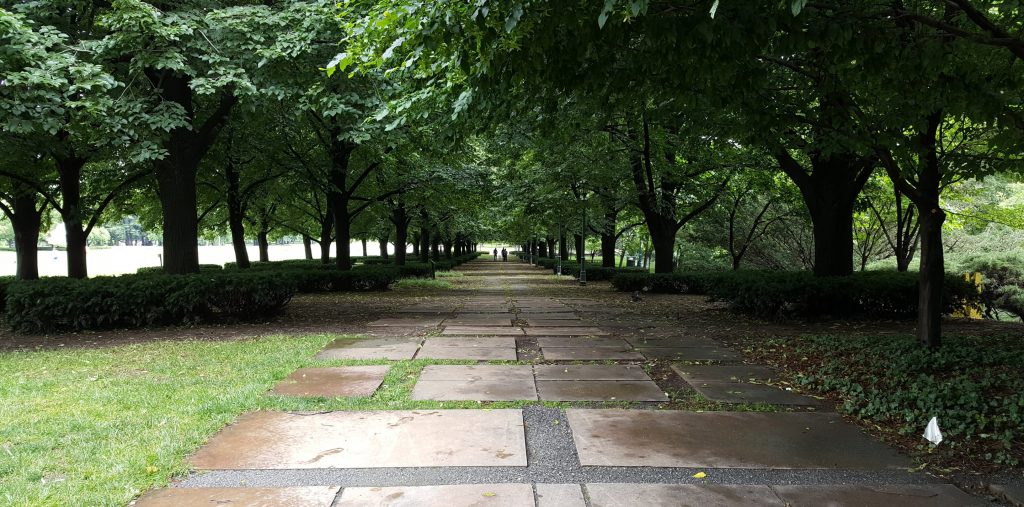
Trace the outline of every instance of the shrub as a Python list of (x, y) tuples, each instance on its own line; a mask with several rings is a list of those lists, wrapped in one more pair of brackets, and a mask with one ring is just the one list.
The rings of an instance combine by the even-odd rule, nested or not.
[[(137, 269), (136, 274), (142, 275), (147, 274), (164, 274), (164, 268), (161, 266), (150, 266), (148, 267), (142, 267)], [(218, 272), (223, 270), (223, 266), (216, 264), (199, 264), (199, 273), (210, 272)]]
[(990, 318), (995, 318), (999, 312), (1007, 312), (1024, 321), (1024, 259), (1017, 255), (1005, 254), (989, 256), (977, 256), (969, 258), (964, 262), (964, 266), (968, 272), (978, 272), (982, 274), (982, 289), (980, 297), (986, 316)]
[(940, 455), (961, 465), (967, 460), (981, 459), (997, 465), (1019, 465), (1024, 457), (1024, 381), (1018, 369), (1024, 362), (1024, 346), (1015, 337), (946, 337), (940, 350), (930, 350), (919, 345), (910, 337), (805, 336), (798, 338), (774, 339), (755, 345), (755, 350), (797, 372), (797, 382), (823, 393), (833, 393), (842, 399), (841, 410), (866, 421), (876, 428), (894, 431), (902, 435), (919, 435), (932, 417), (937, 417), (945, 438), (940, 446), (930, 450), (929, 456)]
[(15, 277), (7, 276), (3, 277), (0, 277), (0, 311), (3, 311), (6, 305), (7, 293), (7, 289), (10, 284), (15, 281)]
[[(618, 275), (612, 284), (619, 290), (627, 291), (648, 290), (654, 292), (706, 294), (710, 300), (727, 302), (734, 310), (760, 317), (772, 317), (783, 315), (810, 317), (830, 316), (839, 317), (869, 316), (908, 317), (916, 315), (918, 300), (918, 274), (889, 271), (860, 272), (847, 277), (817, 277), (807, 272), (732, 271), (728, 272), (689, 272), (666, 274), (627, 273)], [(957, 275), (946, 275), (943, 313), (949, 314), (968, 305), (978, 305), (978, 294), (971, 284)]]
[(385, 267), (362, 267), (346, 271), (340, 271), (336, 269), (324, 269), (303, 267), (274, 270), (275, 275), (292, 281), (296, 286), (298, 292), (307, 293), (349, 291), (383, 291), (389, 289), (399, 277), (399, 271), (393, 268)]
[(5, 319), (14, 331), (29, 333), (115, 328), (133, 328), (153, 325), (186, 324), (217, 320), (249, 320), (273, 315), (286, 305), (294, 292), (294, 283), (271, 273), (202, 273), (194, 275), (177, 276), (158, 274), (132, 275), (86, 279), (51, 278), (14, 283), (9, 286)]

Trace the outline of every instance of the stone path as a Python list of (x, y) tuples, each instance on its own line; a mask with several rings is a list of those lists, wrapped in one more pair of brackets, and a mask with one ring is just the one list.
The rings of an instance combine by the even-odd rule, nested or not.
[[(275, 386), (270, 396), (371, 397), (395, 361), (425, 360), (408, 399), (439, 409), (245, 413), (214, 436), (188, 460), (197, 471), (169, 488), (151, 492), (136, 502), (138, 506), (218, 505), (281, 506), (404, 506), (408, 505), (565, 507), (716, 505), (803, 505), (912, 506), (979, 505), (986, 503), (930, 476), (910, 471), (911, 461), (843, 420), (820, 401), (773, 385), (778, 373), (766, 368), (742, 363), (742, 355), (711, 340), (678, 335), (669, 319), (648, 319), (621, 307), (582, 298), (552, 298), (536, 295), (534, 287), (552, 280), (545, 271), (521, 263), (478, 260), (459, 268), (465, 276), (478, 277), (488, 287), (454, 305), (418, 302), (367, 325), (367, 339), (336, 339), (315, 357), (318, 361), (373, 360), (390, 364), (301, 368)], [(738, 411), (659, 410), (678, 386), (695, 396), (737, 407)], [(649, 372), (660, 364), (671, 364), (671, 382)], [(449, 403), (472, 403), (480, 408), (439, 408)], [(476, 361), (471, 364), (436, 364), (443, 360)]]

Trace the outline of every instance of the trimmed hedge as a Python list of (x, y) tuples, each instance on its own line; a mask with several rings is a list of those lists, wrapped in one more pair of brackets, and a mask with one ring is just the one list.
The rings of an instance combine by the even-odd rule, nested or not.
[(3, 311), (6, 305), (7, 291), (8, 287), (11, 283), (16, 281), (16, 277), (5, 276), (0, 278), (0, 311)]
[(52, 278), (14, 283), (8, 289), (5, 320), (14, 331), (25, 333), (40, 333), (115, 328), (134, 328), (155, 325), (184, 324), (212, 321), (229, 321), (257, 319), (276, 314), (289, 302), (295, 291), (295, 282), (271, 273), (202, 273), (194, 275), (178, 276), (157, 274), (133, 275), (87, 279)]
[[(653, 274), (631, 273), (619, 274), (612, 282), (619, 291), (642, 291), (707, 295), (709, 300), (727, 302), (734, 310), (760, 317), (791, 315), (806, 317), (830, 316), (841, 317), (868, 316), (875, 317), (882, 316), (904, 318), (916, 315), (918, 303), (918, 274), (889, 271), (873, 271), (856, 273), (845, 277), (816, 277), (807, 272), (734, 271), (728, 272)], [(948, 314), (969, 305), (978, 305), (980, 301), (976, 288), (958, 275), (946, 275), (943, 313)]]
[[(137, 270), (135, 274), (164, 274), (164, 268), (161, 266), (153, 266), (151, 267), (142, 267)], [(200, 264), (199, 269), (200, 273), (209, 272), (218, 272), (223, 270), (223, 266), (216, 264)]]
[(327, 269), (303, 267), (291, 267), (272, 270), (273, 274), (292, 281), (296, 286), (298, 292), (308, 293), (348, 291), (381, 291), (388, 290), (400, 277), (400, 272), (392, 268), (369, 267), (355, 269), (348, 271), (339, 271), (335, 269)]

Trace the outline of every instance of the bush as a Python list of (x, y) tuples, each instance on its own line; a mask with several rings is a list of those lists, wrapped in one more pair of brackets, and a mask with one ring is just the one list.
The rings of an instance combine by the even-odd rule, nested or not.
[(9, 285), (16, 280), (15, 277), (6, 276), (4, 277), (0, 277), (0, 311), (3, 311), (6, 305), (7, 294), (7, 290)]
[(930, 350), (919, 345), (910, 337), (807, 336), (798, 338), (768, 340), (755, 345), (755, 351), (797, 372), (797, 382), (823, 393), (832, 393), (842, 399), (841, 410), (868, 422), (873, 427), (915, 437), (914, 442), (921, 442), (919, 435), (932, 417), (937, 417), (945, 438), (941, 445), (929, 451), (930, 458), (938, 455), (962, 466), (969, 460), (981, 459), (994, 464), (1016, 466), (1024, 460), (1024, 381), (1019, 370), (1024, 361), (1024, 345), (1014, 337), (946, 337), (940, 350)]
[(114, 328), (134, 328), (154, 325), (187, 324), (210, 321), (228, 321), (258, 319), (275, 314), (289, 302), (295, 290), (295, 283), (271, 273), (202, 273), (194, 275), (177, 276), (158, 274), (132, 275), (86, 279), (51, 278), (13, 283), (9, 286), (5, 319), (9, 326), (17, 332), (38, 333)]
[[(137, 269), (136, 274), (164, 274), (164, 268), (161, 266), (152, 266), (150, 267), (142, 267)], [(214, 272), (218, 272), (223, 270), (222, 265), (212, 264), (199, 264), (199, 273)]]
[(988, 318), (996, 318), (999, 312), (1007, 312), (1024, 321), (1024, 259), (1018, 255), (1005, 255), (977, 256), (966, 259), (964, 265), (967, 271), (981, 273), (982, 279), (981, 303)]
[[(860, 272), (847, 277), (818, 277), (806, 272), (732, 271), (724, 272), (655, 274), (631, 273), (618, 275), (612, 284), (619, 290), (627, 291), (648, 290), (654, 292), (706, 294), (710, 300), (727, 302), (734, 310), (760, 317), (773, 317), (783, 315), (807, 317), (831, 316), (836, 317), (881, 316), (902, 318), (916, 316), (918, 300), (918, 274), (889, 271)], [(979, 297), (973, 286), (961, 277), (954, 275), (946, 275), (943, 313), (949, 314), (968, 305), (978, 305)]]
[(346, 271), (305, 267), (281, 268), (272, 272), (277, 276), (291, 280), (296, 286), (298, 292), (308, 293), (348, 291), (383, 291), (389, 289), (397, 280), (400, 276), (399, 271), (393, 268), (383, 267), (362, 267)]

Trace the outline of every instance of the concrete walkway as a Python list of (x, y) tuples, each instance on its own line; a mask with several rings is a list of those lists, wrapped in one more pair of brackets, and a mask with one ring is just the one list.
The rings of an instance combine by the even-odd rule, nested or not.
[[(669, 321), (650, 319), (593, 300), (538, 296), (537, 284), (551, 282), (546, 271), (517, 262), (495, 263), (486, 258), (461, 267), (465, 276), (479, 277), (485, 287), (456, 305), (412, 304), (369, 325), (367, 340), (336, 340), (320, 353), (319, 359), (468, 360), (477, 364), (431, 364), (421, 370), (410, 400), (510, 401), (522, 408), (348, 411), (317, 413), (256, 412), (241, 415), (189, 459), (197, 471), (173, 487), (151, 492), (135, 503), (139, 506), (219, 505), (302, 506), (601, 506), (758, 505), (957, 506), (987, 504), (931, 476), (910, 471), (911, 460), (866, 435), (815, 399), (771, 386), (773, 370), (741, 363), (741, 355), (712, 340), (678, 335)], [(387, 374), (387, 365), (301, 369), (274, 388), (275, 396), (370, 396)], [(660, 410), (671, 398), (650, 373), (654, 364), (670, 364), (674, 381), (731, 410), (706, 411)]]

